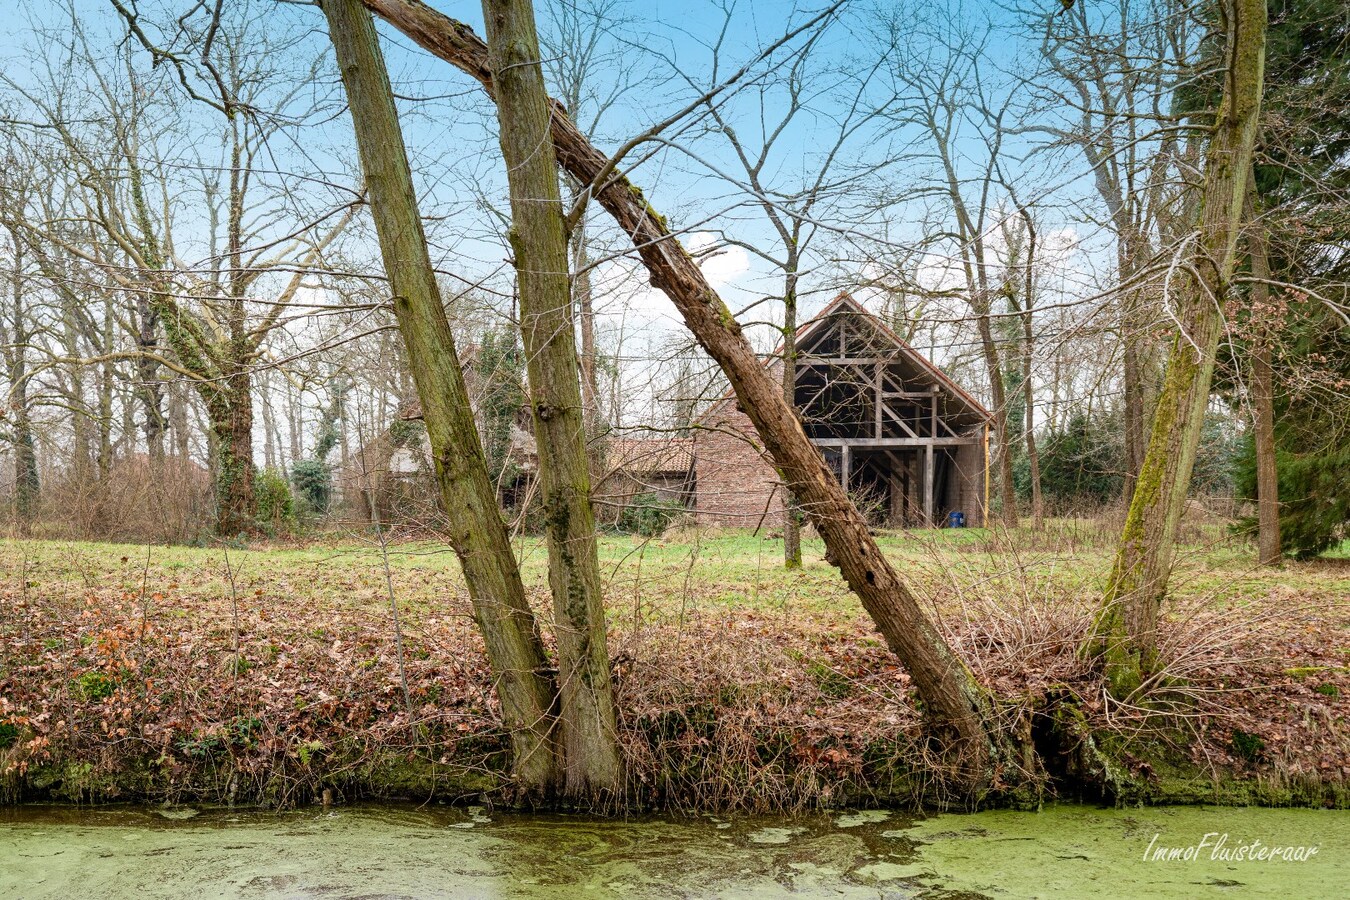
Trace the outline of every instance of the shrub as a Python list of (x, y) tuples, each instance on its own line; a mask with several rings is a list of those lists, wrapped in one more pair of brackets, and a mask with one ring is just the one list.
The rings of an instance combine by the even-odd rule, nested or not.
[(653, 493), (644, 493), (636, 496), (623, 510), (618, 523), (618, 531), (645, 536), (658, 536), (677, 520), (685, 516), (686, 510), (682, 503), (674, 500), (663, 499)]
[(272, 469), (259, 470), (255, 478), (255, 495), (257, 506), (257, 517), (259, 525), (270, 534), (275, 535), (293, 531), (296, 525), (294, 502), (289, 483), (280, 473)]
[[(1060, 430), (1038, 434), (1041, 487), (1045, 499), (1057, 504), (1100, 504), (1120, 496), (1123, 486), (1121, 474), (1124, 468), (1123, 447), (1120, 438), (1120, 421), (1118, 417), (1091, 417), (1075, 413)], [(1023, 443), (1015, 445), (1014, 481), (1020, 497), (1030, 497), (1030, 470)]]
[(303, 511), (316, 515), (322, 515), (327, 512), (332, 498), (332, 472), (327, 463), (317, 459), (298, 460), (292, 465), (290, 482)]
[[(1277, 447), (1276, 457), (1280, 510), (1281, 541), (1284, 552), (1298, 558), (1311, 558), (1339, 544), (1350, 530), (1350, 446), (1308, 453), (1292, 453)], [(1235, 469), (1238, 496), (1251, 500), (1257, 499), (1255, 452), (1249, 435), (1238, 457)], [(1235, 527), (1254, 532), (1257, 526), (1255, 515), (1240, 520)]]

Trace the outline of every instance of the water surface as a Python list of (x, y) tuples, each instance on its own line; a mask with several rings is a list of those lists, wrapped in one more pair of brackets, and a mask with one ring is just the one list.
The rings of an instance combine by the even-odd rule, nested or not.
[[(901, 898), (1050, 897), (1235, 897), (1338, 898), (1350, 896), (1350, 812), (1190, 807), (1118, 811), (1060, 804), (1039, 813), (998, 812), (921, 818), (873, 810), (787, 818), (720, 817), (599, 820), (576, 816), (513, 814), (479, 808), (363, 806), (276, 812), (198, 809), (27, 807), (0, 811), (0, 897), (572, 898), (757, 897)], [(1231, 855), (1255, 841), (1264, 846), (1318, 848), (1306, 861), (1236, 861)], [(1158, 849), (1199, 847), (1191, 859), (1144, 859)]]

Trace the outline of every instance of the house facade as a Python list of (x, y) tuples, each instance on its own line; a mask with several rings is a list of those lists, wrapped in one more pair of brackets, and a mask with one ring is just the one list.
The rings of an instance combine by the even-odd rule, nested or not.
[[(888, 527), (934, 527), (947, 524), (951, 513), (960, 512), (969, 527), (984, 526), (987, 503), (989, 411), (850, 296), (843, 294), (797, 332), (796, 406), (807, 434), (872, 523)], [(760, 448), (751, 421), (733, 396), (726, 396), (698, 420), (693, 439), (694, 476), (693, 513), (700, 524), (739, 527), (780, 527), (785, 520), (785, 494), (779, 475)], [(781, 374), (781, 361), (770, 361), (769, 367)]]

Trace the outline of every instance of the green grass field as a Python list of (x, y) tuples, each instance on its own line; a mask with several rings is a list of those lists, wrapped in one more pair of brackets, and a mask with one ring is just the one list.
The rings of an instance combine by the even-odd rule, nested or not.
[[(0, 540), (0, 585), (36, 597), (75, 596), (90, 590), (160, 593), (169, 588), (207, 603), (230, 597), (226, 561), (235, 573), (234, 590), (240, 597), (257, 593), (339, 608), (388, 603), (382, 550), (374, 537), (348, 535), (339, 540), (259, 545), (247, 549), (175, 547), (57, 541)], [(796, 572), (783, 569), (778, 537), (688, 530), (669, 540), (604, 534), (600, 542), (600, 560), (613, 615), (621, 617), (637, 609), (657, 615), (709, 603), (852, 618), (861, 610), (834, 568), (825, 563), (820, 540), (804, 541), (805, 566)], [(937, 603), (970, 595), (986, 595), (1012, 583), (1057, 586), (1063, 593), (1089, 601), (1100, 589), (1112, 559), (1111, 529), (1093, 522), (1054, 520), (1044, 531), (980, 529), (882, 532), (878, 539), (885, 553), (922, 596)], [(1271, 569), (1257, 568), (1253, 548), (1216, 525), (1189, 528), (1188, 541), (1179, 551), (1172, 593), (1179, 599), (1210, 598), (1219, 603), (1259, 600), (1273, 591), (1350, 598), (1350, 542), (1328, 558)], [(386, 554), (397, 600), (411, 609), (427, 608), (464, 593), (458, 562), (445, 544), (422, 540), (391, 543)], [(541, 540), (526, 537), (515, 542), (528, 588), (546, 593), (547, 555)]]

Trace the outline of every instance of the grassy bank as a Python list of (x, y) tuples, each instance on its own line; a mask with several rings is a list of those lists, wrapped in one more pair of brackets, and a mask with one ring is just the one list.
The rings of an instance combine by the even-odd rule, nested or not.
[[(181, 799), (303, 804), (327, 789), (343, 797), (476, 795), (501, 790), (504, 742), (470, 606), (453, 554), (433, 542), (398, 542), (387, 558), (403, 630), (405, 658), (397, 658), (383, 558), (376, 545), (349, 538), (333, 543), (223, 550), (10, 540), (0, 544), (0, 779), (6, 799)], [(1189, 527), (1164, 641), (1165, 675), (1124, 703), (1107, 698), (1095, 673), (1076, 655), (1109, 559), (1112, 529), (1097, 523), (1060, 521), (1043, 532), (950, 531), (885, 534), (882, 547), (919, 586), (945, 634), (999, 700), (1001, 723), (1029, 752), (1006, 765), (994, 802), (1024, 802), (1058, 792), (1137, 801), (1346, 804), (1350, 764), (1350, 563), (1333, 559), (1259, 571), (1251, 550), (1216, 526)], [(780, 810), (846, 803), (904, 804), (935, 800), (918, 739), (918, 716), (908, 682), (816, 542), (807, 542), (805, 569), (783, 571), (778, 541), (749, 534), (687, 533), (663, 541), (611, 536), (601, 544), (631, 804), (636, 807)], [(527, 539), (519, 547), (540, 616), (549, 619), (543, 547)]]

